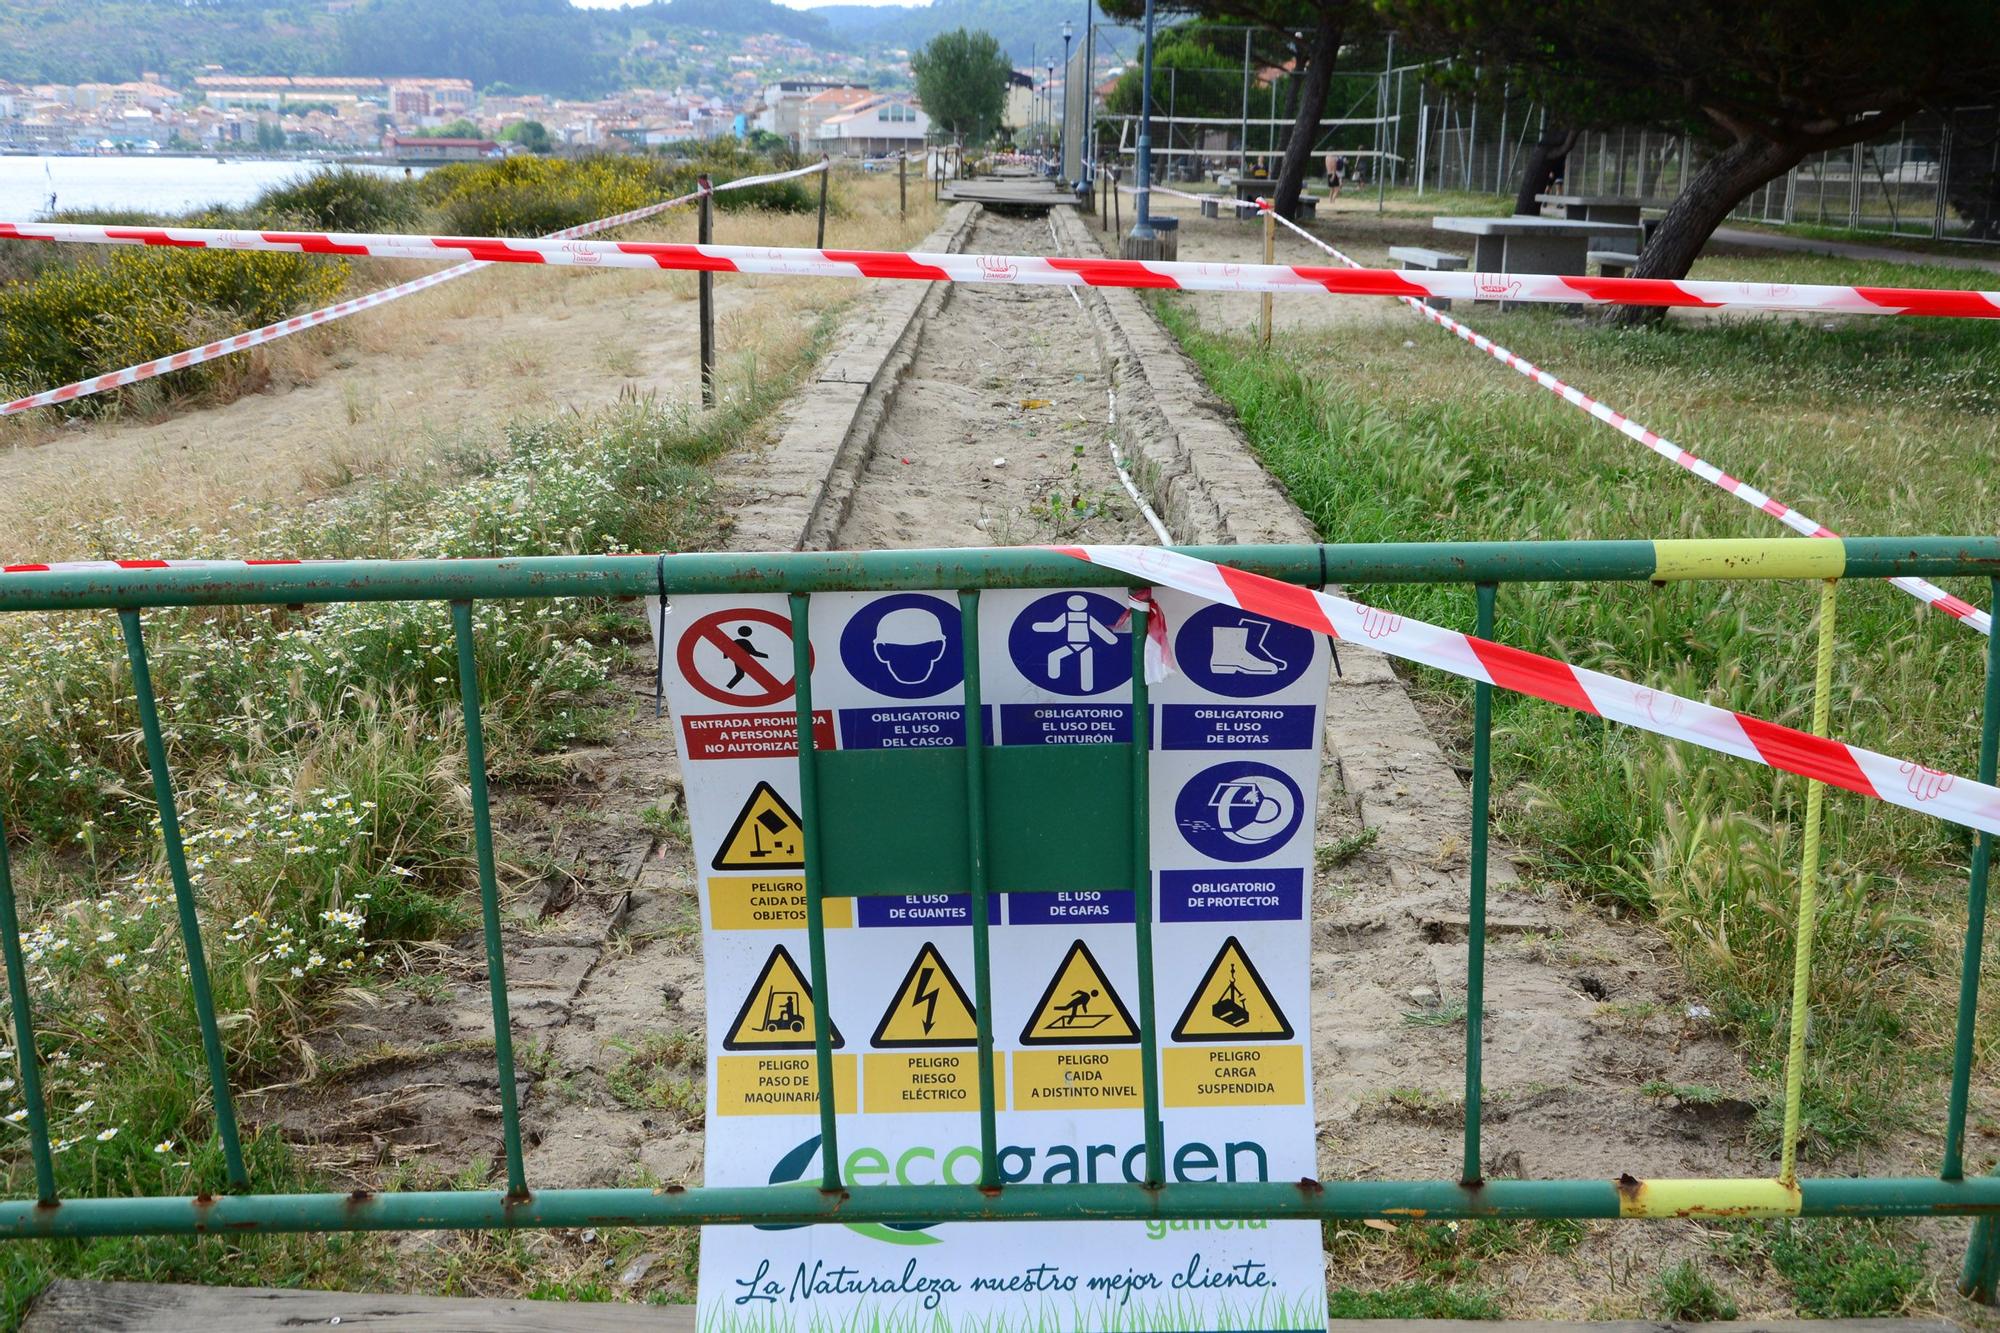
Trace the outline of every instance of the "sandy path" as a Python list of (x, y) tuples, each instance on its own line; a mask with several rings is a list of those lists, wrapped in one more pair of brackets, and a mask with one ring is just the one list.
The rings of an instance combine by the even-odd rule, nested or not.
[[(1090, 320), (1069, 294), (1055, 287), (954, 286), (930, 324), (861, 482), (837, 545), (847, 549), (1019, 544), (1057, 539), (1102, 542), (1152, 542), (1152, 533), (1123, 491), (1105, 444), (1108, 398)], [(1044, 253), (1053, 242), (1046, 221), (982, 215), (965, 247), (977, 253)]]

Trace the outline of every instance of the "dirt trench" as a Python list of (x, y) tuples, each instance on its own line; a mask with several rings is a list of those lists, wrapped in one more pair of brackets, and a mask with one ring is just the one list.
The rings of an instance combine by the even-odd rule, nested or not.
[[(1255, 465), (1236, 430), (1130, 292), (1084, 295), (1052, 287), (963, 286), (931, 291), (901, 342), (867, 432), (842, 444), (848, 476), (833, 513), (814, 510), (828, 545), (847, 548), (1157, 541), (1111, 464), (1113, 401), (1129, 412), (1125, 442), (1179, 432), (1190, 459), (1141, 456), (1141, 481), (1180, 541), (1230, 540), (1247, 523), (1279, 540), (1309, 540), (1303, 520)], [(620, 677), (633, 699), (613, 742), (570, 754), (571, 788), (505, 795), (500, 812), (520, 869), (506, 954), (530, 1186), (540, 1188), (700, 1182), (703, 1022), (695, 866), (674, 822), (680, 784), (670, 724), (653, 714), (647, 661)], [(1463, 782), (1377, 654), (1342, 644), (1340, 677), (1330, 690), (1313, 915), (1312, 1027), (1321, 1174), (1328, 1178), (1442, 1179), (1458, 1175), (1463, 1102), (1468, 807)], [(1491, 1176), (1691, 1176), (1752, 1173), (1748, 1081), (1654, 933), (1519, 886), (1503, 849), (1496, 850), (1486, 997), (1484, 1174)], [(476, 934), (444, 949), (436, 985), (350, 1011), (322, 1040), (320, 1078), (266, 1099), (263, 1110), (356, 1184), (482, 1176), (499, 1160), (497, 1089), (483, 963)], [(1034, 254), (1081, 250), (1076, 223), (980, 214), (956, 238), (971, 252)], [(724, 464), (743, 528), (768, 539), (770, 494), (758, 489), (784, 445)], [(1598, 1283), (1579, 1274), (1538, 1290), (1539, 1309), (1584, 1313)], [(1627, 1227), (1602, 1246), (1656, 1252), (1671, 1237)], [(1697, 1085), (1713, 1094), (1684, 1102), (1670, 1089)]]

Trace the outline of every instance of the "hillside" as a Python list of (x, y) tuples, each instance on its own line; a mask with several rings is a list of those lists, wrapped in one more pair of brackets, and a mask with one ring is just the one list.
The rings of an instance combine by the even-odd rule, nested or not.
[(832, 51), (840, 46), (823, 19), (764, 0), (671, 0), (623, 10), (581, 10), (562, 0), (366, 0), (336, 17), (324, 0), (9, 0), (0, 6), (0, 78), (23, 83), (125, 81), (151, 70), (182, 82), (209, 63), (240, 73), (443, 75), (468, 77), (481, 88), (500, 83), (531, 91), (587, 96), (633, 79), (677, 74), (673, 67), (632, 67), (626, 55), (638, 41), (709, 32), (741, 37), (770, 33)]
[(826, 21), (837, 41), (852, 47), (913, 49), (938, 33), (960, 28), (989, 31), (998, 39), (1017, 65), (1025, 66), (1033, 59), (1061, 58), (1061, 25), (1066, 18), (1080, 35), (1090, 7), (1087, 0), (936, 0), (928, 5), (830, 5), (814, 9), (811, 14)]

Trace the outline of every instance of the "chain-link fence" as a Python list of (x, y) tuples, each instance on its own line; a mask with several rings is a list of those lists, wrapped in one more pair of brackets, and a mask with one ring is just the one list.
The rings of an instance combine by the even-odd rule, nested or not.
[[(1738, 220), (2000, 243), (2000, 105), (1917, 116), (1864, 143), (1809, 156), (1790, 172), (1753, 193), (1731, 215)], [(1315, 140), (1309, 176), (1319, 177), (1331, 156), (1345, 158), (1349, 186), (1512, 195), (1548, 120), (1543, 107), (1505, 92), (1476, 97), (1441, 89), (1429, 77), (1440, 63), (1392, 64), (1382, 70), (1337, 72)], [(1156, 60), (1152, 133), (1154, 168), (1163, 182), (1275, 174), (1295, 122), (1300, 74), (1258, 61), (1246, 34), (1239, 63), (1189, 65)], [(1717, 149), (1694, 136), (1643, 127), (1584, 130), (1577, 135), (1551, 188), (1565, 193), (1628, 196), (1656, 208), (1666, 208)], [(1094, 36), (1099, 83), (1092, 104), (1098, 155), (1130, 163), (1138, 139), (1135, 72), (1122, 94), (1109, 70), (1124, 60), (1136, 67), (1141, 39), (1137, 29), (1101, 23)], [(1168, 50), (1168, 38), (1159, 36), (1156, 56)]]

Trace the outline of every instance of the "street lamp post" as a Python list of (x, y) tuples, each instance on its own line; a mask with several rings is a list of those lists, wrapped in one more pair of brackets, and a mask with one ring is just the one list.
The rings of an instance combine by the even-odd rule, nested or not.
[(1069, 110), (1070, 97), (1068, 87), (1070, 75), (1070, 51), (1072, 35), (1072, 24), (1066, 19), (1061, 27), (1064, 45), (1063, 67), (1065, 72), (1064, 90), (1061, 101), (1059, 162), (1066, 166), (1068, 150), (1072, 142), (1070, 135)]
[(1045, 143), (1052, 149), (1054, 140), (1054, 112), (1055, 100), (1053, 80), (1055, 66), (1052, 60), (1046, 64), (1045, 85), (1045, 109), (1044, 132)]
[(1153, 61), (1154, 11), (1153, 0), (1145, 0), (1142, 70), (1142, 99), (1140, 124), (1137, 142), (1137, 171), (1135, 225), (1130, 234), (1131, 240), (1151, 243), (1157, 235), (1150, 224), (1149, 203), (1151, 160), (1151, 139), (1150, 126)]

